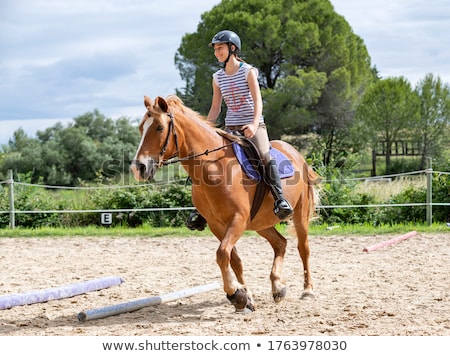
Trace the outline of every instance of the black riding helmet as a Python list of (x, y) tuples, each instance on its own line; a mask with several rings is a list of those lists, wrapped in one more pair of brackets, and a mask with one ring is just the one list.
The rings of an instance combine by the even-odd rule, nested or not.
[(226, 43), (233, 44), (238, 48), (236, 49), (241, 50), (241, 41), (239, 37), (235, 32), (228, 30), (225, 30), (218, 32), (213, 38), (209, 46), (213, 48), (214, 44), (221, 43)]

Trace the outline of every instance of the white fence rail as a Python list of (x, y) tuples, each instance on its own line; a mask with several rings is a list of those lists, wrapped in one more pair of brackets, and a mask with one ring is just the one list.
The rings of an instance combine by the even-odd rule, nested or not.
[[(110, 213), (133, 212), (146, 211), (169, 211), (192, 210), (196, 208), (192, 207), (151, 208), (110, 209), (60, 210), (15, 210), (14, 203), (14, 185), (26, 185), (44, 188), (72, 190), (76, 189), (81, 190), (116, 189), (125, 189), (137, 186), (134, 185), (91, 187), (71, 187), (31, 184), (19, 182), (14, 182), (12, 171), (9, 171), (9, 179), (5, 181), (0, 181), (0, 185), (6, 184), (9, 194), (9, 210), (4, 211), (0, 211), (0, 214), (9, 214), (10, 218), (9, 228), (15, 229), (15, 214), (22, 214), (53, 213), (97, 213), (101, 214)], [(401, 176), (426, 174), (427, 185), (426, 202), (414, 202), (402, 204), (378, 204), (356, 205), (318, 205), (317, 209), (352, 208), (365, 208), (388, 207), (417, 206), (426, 206), (426, 219), (428, 224), (432, 225), (432, 206), (450, 206), (450, 196), (449, 202), (437, 203), (433, 203), (432, 198), (432, 183), (434, 175), (446, 175), (450, 174), (449, 172), (444, 172), (434, 171), (430, 168), (425, 170), (399, 174), (379, 176), (367, 178), (344, 178), (338, 181), (350, 181), (361, 180), (374, 182), (381, 181), (379, 182), (389, 181), (393, 178)], [(323, 183), (332, 182), (324, 180)]]

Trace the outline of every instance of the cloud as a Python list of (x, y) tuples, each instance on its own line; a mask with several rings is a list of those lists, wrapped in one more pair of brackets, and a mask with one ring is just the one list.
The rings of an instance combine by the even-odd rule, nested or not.
[(381, 0), (377, 1), (345, 0), (331, 0), (336, 12), (343, 15), (355, 33), (363, 39), (372, 59), (372, 64), (376, 66), (382, 77), (397, 76), (406, 76), (413, 86), (428, 73), (439, 75), (444, 82), (450, 83), (450, 68), (447, 64), (450, 60), (450, 41), (446, 34), (450, 28), (450, 2), (443, 0), (431, 0), (425, 3), (417, 0)]
[[(36, 132), (31, 121), (40, 122), (39, 128), (53, 120), (51, 126), (62, 118), (69, 119), (96, 109), (109, 117), (127, 116), (134, 118), (143, 115), (143, 96), (168, 95), (184, 85), (174, 64), (174, 56), (184, 34), (195, 32), (202, 13), (211, 10), (221, 0), (94, 0), (32, 0), (17, 0), (0, 2), (0, 144), (8, 141), (2, 137), (10, 137), (19, 123), (32, 135)], [(336, 11), (344, 16), (356, 34), (364, 40), (372, 60), (383, 77), (404, 75), (414, 84), (430, 72), (440, 76), (444, 82), (450, 83), (450, 44), (447, 32), (450, 27), (450, 3), (445, 0), (432, 0), (426, 2), (415, 0), (330, 0)]]
[(0, 120), (20, 120), (46, 118), (74, 117), (97, 108), (103, 113), (112, 116), (124, 115), (131, 107), (133, 115), (141, 105), (143, 95), (167, 95), (173, 93), (182, 83), (174, 64), (174, 56), (184, 34), (195, 31), (202, 12), (210, 10), (220, 0), (200, 0), (187, 2), (183, 0), (136, 0), (132, 1), (106, 0), (86, 1), (39, 0), (31, 2), (19, 0), (0, 5), (0, 46), (3, 50), (0, 60)]

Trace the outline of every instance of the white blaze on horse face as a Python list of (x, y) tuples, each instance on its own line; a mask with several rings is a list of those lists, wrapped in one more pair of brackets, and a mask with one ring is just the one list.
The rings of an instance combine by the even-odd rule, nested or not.
[(134, 158), (133, 161), (135, 164), (132, 165), (132, 170), (134, 174), (136, 180), (140, 180), (140, 174), (139, 170), (136, 169), (136, 163), (139, 163), (144, 165), (145, 167), (145, 171), (148, 172), (151, 167), (148, 166), (150, 161), (149, 157), (142, 156), (142, 154), (140, 153), (144, 143), (148, 129), (150, 128), (154, 120), (154, 118), (153, 117), (149, 117), (144, 123), (140, 142)]

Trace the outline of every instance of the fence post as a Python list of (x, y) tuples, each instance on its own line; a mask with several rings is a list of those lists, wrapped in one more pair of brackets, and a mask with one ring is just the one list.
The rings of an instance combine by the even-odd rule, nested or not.
[(13, 170), (9, 169), (11, 170), (8, 170), (8, 174), (9, 178), (6, 182), (8, 186), (9, 194), (9, 208), (10, 214), (9, 212), (10, 218), (10, 222), (9, 227), (12, 229), (16, 228), (15, 227), (15, 219), (14, 198), (14, 185), (13, 174)]
[(432, 174), (433, 176), (432, 162), (431, 157), (427, 157), (428, 167), (425, 171), (426, 173), (427, 186), (426, 201), (426, 214), (427, 224), (431, 226), (432, 224)]

